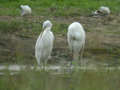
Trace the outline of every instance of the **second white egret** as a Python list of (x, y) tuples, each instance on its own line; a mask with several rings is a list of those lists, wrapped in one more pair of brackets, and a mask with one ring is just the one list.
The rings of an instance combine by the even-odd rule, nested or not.
[(83, 53), (82, 50), (84, 49), (85, 41), (86, 36), (85, 33), (83, 26), (78, 22), (73, 22), (73, 23), (69, 25), (67, 34), (67, 38), (69, 47), (72, 52), (73, 56), (73, 60), (77, 63), (78, 63), (79, 58), (79, 54), (80, 50), (82, 54)]

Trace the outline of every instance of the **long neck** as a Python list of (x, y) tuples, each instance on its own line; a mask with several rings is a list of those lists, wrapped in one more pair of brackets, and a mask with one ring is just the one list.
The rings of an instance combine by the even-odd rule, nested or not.
[(45, 30), (50, 31), (51, 31), (51, 27), (46, 27)]

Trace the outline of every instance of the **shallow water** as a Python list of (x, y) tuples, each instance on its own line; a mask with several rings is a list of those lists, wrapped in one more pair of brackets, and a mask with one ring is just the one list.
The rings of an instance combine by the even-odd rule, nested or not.
[(57, 66), (53, 65), (44, 67), (34, 66), (30, 65), (32, 66), (28, 65), (30, 66), (26, 65), (20, 65), (14, 64), (16, 65), (0, 65), (0, 75), (1, 75), (5, 74), (1, 71), (6, 70), (7, 70), (11, 72), (11, 75), (13, 75), (22, 70), (26, 70), (27, 69), (39, 71), (43, 69), (45, 69), (47, 71), (53, 71), (57, 73), (62, 73), (62, 71), (69, 70), (69, 69), (74, 70), (74, 69), (81, 70), (90, 70), (94, 71), (105, 70), (103, 71), (107, 70), (105, 71), (110, 70), (110, 71), (113, 70), (120, 70), (120, 66), (118, 67), (103, 67), (99, 68), (101, 67), (89, 66), (81, 66), (73, 67), (75, 66), (67, 67), (59, 66), (55, 65)]

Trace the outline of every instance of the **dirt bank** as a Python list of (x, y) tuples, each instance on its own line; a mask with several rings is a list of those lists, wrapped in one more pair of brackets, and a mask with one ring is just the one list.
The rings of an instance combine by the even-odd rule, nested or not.
[[(88, 63), (103, 64), (103, 63), (109, 65), (119, 65), (120, 59), (120, 40), (119, 42), (120, 34), (120, 20), (119, 16), (113, 15), (105, 17), (91, 17), (87, 16), (71, 17), (53, 17), (49, 18), (53, 21), (53, 25), (54, 23), (61, 24), (65, 24), (67, 25), (73, 22), (74, 21), (78, 21), (83, 24), (84, 27), (86, 32), (87, 37), (86, 42), (85, 50), (84, 54), (84, 58), (86, 61)], [(36, 36), (32, 31), (28, 33), (29, 34), (28, 36), (27, 33), (26, 32), (18, 31), (17, 31), (13, 33), (9, 32), (8, 33), (0, 32), (0, 62), (1, 64), (12, 63), (32, 64), (36, 63), (34, 55), (34, 48), (36, 40), (39, 34), (37, 32)], [(69, 61), (73, 59), (72, 58), (68, 49), (66, 37), (66, 33), (56, 32), (55, 33), (55, 38), (56, 36), (54, 47), (52, 54), (52, 59), (48, 61), (50, 62), (48, 63), (60, 63), (64, 64)], [(9, 21), (14, 19), (15, 20), (21, 20), (24, 18), (20, 17), (0, 16), (0, 21)], [(42, 17), (27, 17), (28, 20), (32, 23), (34, 23), (41, 22), (46, 18), (41, 16)], [(21, 36), (21, 33), (26, 35), (23, 36)], [(31, 36), (29, 37), (30, 34)]]

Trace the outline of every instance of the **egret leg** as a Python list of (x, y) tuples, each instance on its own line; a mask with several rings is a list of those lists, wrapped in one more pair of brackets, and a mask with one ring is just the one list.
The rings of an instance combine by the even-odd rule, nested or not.
[[(73, 60), (71, 60), (68, 66), (68, 72), (72, 72), (72, 70)], [(73, 50), (71, 50), (70, 57), (73, 57)]]
[[(75, 60), (71, 60), (70, 67), (72, 67), (73, 61)], [(73, 50), (71, 50), (71, 55), (73, 58)]]
[(73, 54), (73, 59), (75, 63), (75, 66), (79, 64), (79, 53), (75, 52)]
[(45, 60), (43, 64), (43, 69), (46, 70), (47, 64), (47, 60)]
[(40, 63), (40, 61), (37, 61), (38, 65), (40, 68), (41, 70), (43, 66), (43, 65), (44, 64)]
[(75, 52), (73, 54), (73, 58), (74, 70), (76, 73), (78, 71), (77, 67), (79, 64), (79, 53)]
[(51, 59), (53, 57), (50, 55), (49, 54), (48, 59)]
[(45, 62), (45, 60), (43, 63), (43, 70), (45, 70), (45, 65), (46, 67)]
[(79, 61), (79, 53), (75, 52), (71, 52), (74, 54), (72, 54), (73, 60), (71, 62), (71, 67), (74, 63), (75, 66), (78, 65)]
[(82, 65), (85, 66), (86, 64), (83, 59), (84, 47), (84, 45), (81, 49), (80, 57), (81, 65), (82, 67)]

